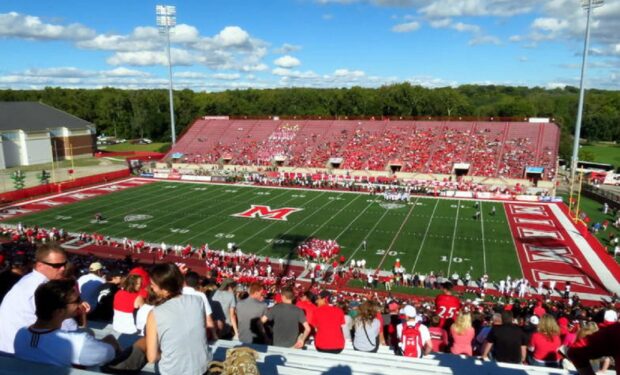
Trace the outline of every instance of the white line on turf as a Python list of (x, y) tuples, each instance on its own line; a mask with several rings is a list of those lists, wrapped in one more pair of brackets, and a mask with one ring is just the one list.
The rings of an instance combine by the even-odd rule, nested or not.
[[(366, 241), (375, 230), (382, 221), (389, 211), (390, 210), (385, 210), (385, 211), (382, 216), (378, 219), (373, 227), (369, 230), (364, 238), (363, 238), (362, 242)], [(354, 257), (357, 253), (361, 247), (361, 243), (359, 244), (355, 250), (349, 257), (349, 259), (355, 259)]]
[[(371, 207), (373, 203), (371, 202), (346, 226), (334, 239), (335, 240), (336, 240), (348, 230), (357, 220), (358, 219), (365, 213), (367, 209)], [(356, 229), (355, 227), (354, 230)]]
[(431, 224), (439, 202), (439, 200), (437, 200), (430, 218), (423, 238), (417, 253), (411, 273), (413, 274), (418, 262), (421, 253), (425, 242), (428, 235)]
[(417, 203), (420, 198), (421, 197), (417, 197), (414, 203), (411, 207), (407, 215), (401, 224), (397, 232), (394, 236), (390, 244), (387, 249), (386, 248), (385, 254), (380, 261), (378, 267), (376, 268), (380, 268), (383, 264), (385, 260), (390, 252), (394, 244), (400, 235), (400, 234), (402, 230), (409, 218), (415, 207), (417, 207), (416, 203)]
[(455, 245), (456, 233), (458, 225), (458, 218), (460, 206), (460, 200), (458, 200), (457, 205), (457, 209), (454, 228), (452, 239), (451, 251), (450, 253), (449, 262), (448, 266), (447, 277), (450, 277), (451, 266), (454, 250)]
[(480, 202), (480, 212), (481, 232), (482, 240), (483, 260), (483, 264), (484, 274), (488, 273), (487, 272), (486, 253), (485, 245), (484, 230), (484, 218), (483, 214), (484, 210), (482, 206), (482, 202)]

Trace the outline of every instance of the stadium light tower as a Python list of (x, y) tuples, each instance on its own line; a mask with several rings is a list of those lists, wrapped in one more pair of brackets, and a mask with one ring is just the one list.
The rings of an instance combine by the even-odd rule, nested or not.
[(169, 73), (169, 103), (170, 109), (171, 131), (172, 146), (176, 143), (175, 125), (174, 113), (173, 92), (172, 69), (170, 42), (170, 29), (176, 25), (176, 7), (167, 5), (156, 5), (157, 24), (160, 34), (165, 35), (167, 39), (166, 48)]
[(587, 61), (590, 35), (590, 21), (592, 9), (603, 5), (604, 0), (581, 0), (582, 6), (587, 11), (586, 28), (584, 46), (582, 61), (580, 81), (580, 90), (578, 106), (578, 111), (575, 128), (573, 152), (571, 164), (571, 183), (574, 183), (575, 176), (578, 162), (579, 144), (583, 112), (585, 88), (584, 87), (584, 82), (587, 65)]

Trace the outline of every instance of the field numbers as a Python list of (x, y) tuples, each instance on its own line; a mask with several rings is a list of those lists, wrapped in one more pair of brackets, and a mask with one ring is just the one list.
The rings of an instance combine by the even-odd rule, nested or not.
[[(453, 257), (452, 260), (452, 262), (457, 263), (461, 263), (465, 260), (469, 260), (470, 259), (465, 259), (458, 257)], [(449, 260), (447, 256), (441, 256), (440, 259), (441, 262), (449, 262)]]
[(133, 223), (128, 225), (129, 228), (142, 229), (146, 228), (148, 226), (145, 224), (139, 224)]
[(294, 194), (290, 196), (293, 198), (304, 198), (307, 196), (303, 194)]
[(279, 245), (283, 244), (292, 243), (292, 241), (291, 240), (279, 239), (268, 239), (264, 241), (269, 244), (275, 244)]
[(235, 237), (235, 235), (230, 233), (218, 233), (214, 235), (216, 236), (214, 237), (219, 238), (225, 238), (230, 239)]
[(55, 219), (60, 220), (69, 220), (73, 218), (70, 216), (57, 215), (55, 218)]
[[(382, 256), (386, 254), (386, 250), (382, 249), (378, 249), (376, 252), (376, 255), (380, 255)], [(394, 250), (387, 252), (387, 255), (394, 257), (398, 255), (397, 251), (392, 251)]]
[(235, 193), (238, 191), (234, 189), (228, 189), (226, 190), (225, 191), (225, 192), (230, 193)]
[(194, 191), (205, 191), (208, 189), (205, 187), (196, 187), (198, 188), (193, 188)]
[(271, 195), (271, 193), (269, 192), (264, 192), (260, 191), (262, 192), (257, 192), (256, 195), (265, 196)]
[(335, 200), (337, 201), (344, 200), (343, 198), (339, 197), (330, 197), (327, 199), (331, 200)]
[(188, 233), (189, 231), (189, 229), (181, 228), (170, 228), (170, 231), (173, 233)]
[(163, 187), (166, 189), (176, 189), (177, 187), (177, 185), (168, 185)]

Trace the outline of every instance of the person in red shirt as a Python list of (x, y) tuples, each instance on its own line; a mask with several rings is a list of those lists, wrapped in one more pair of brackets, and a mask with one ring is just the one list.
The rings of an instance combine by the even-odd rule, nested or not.
[(432, 351), (438, 353), (442, 353), (446, 352), (449, 344), (449, 340), (448, 336), (447, 331), (440, 326), (440, 319), (438, 315), (433, 315), (430, 321), (429, 333), (431, 337)]
[(442, 294), (438, 295), (435, 300), (435, 304), (436, 308), (435, 312), (440, 318), (440, 326), (447, 329), (452, 323), (458, 314), (458, 312), (461, 308), (461, 302), (458, 297), (452, 295), (452, 282), (446, 282), (442, 284)]
[[(595, 373), (591, 367), (590, 360), (596, 359), (607, 356), (613, 357), (616, 363), (620, 363), (620, 345), (618, 345), (618, 339), (620, 336), (620, 322), (615, 324), (605, 327), (594, 333), (588, 336), (584, 337), (582, 345), (575, 345), (568, 350), (567, 355), (577, 369), (580, 375), (594, 375)], [(616, 374), (620, 375), (620, 365), (616, 369)]]
[(330, 305), (331, 292), (324, 290), (320, 292), (317, 302), (317, 307), (309, 323), (316, 329), (315, 338), (315, 346), (317, 351), (337, 354), (343, 350), (345, 345), (345, 340), (342, 327), (345, 323), (344, 313), (340, 308)]
[(561, 346), (560, 327), (552, 316), (548, 314), (543, 315), (537, 328), (537, 331), (532, 334), (529, 344), (529, 349), (531, 353), (529, 362), (532, 365), (548, 367), (559, 367), (559, 362), (560, 358), (558, 354), (558, 350)]
[(299, 297), (297, 301), (296, 306), (300, 308), (304, 311), (306, 318), (310, 325), (312, 325), (312, 318), (315, 311), (317, 307), (312, 301), (313, 297), (312, 292), (307, 291)]

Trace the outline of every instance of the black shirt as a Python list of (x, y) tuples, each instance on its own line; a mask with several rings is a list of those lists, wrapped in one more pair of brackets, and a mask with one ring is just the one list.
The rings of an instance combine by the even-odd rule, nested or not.
[(499, 326), (493, 326), (487, 338), (487, 341), (493, 344), (493, 355), (495, 360), (499, 362), (515, 363), (517, 364), (522, 362), (521, 346), (527, 346), (527, 337), (521, 328), (513, 324), (504, 324)]

